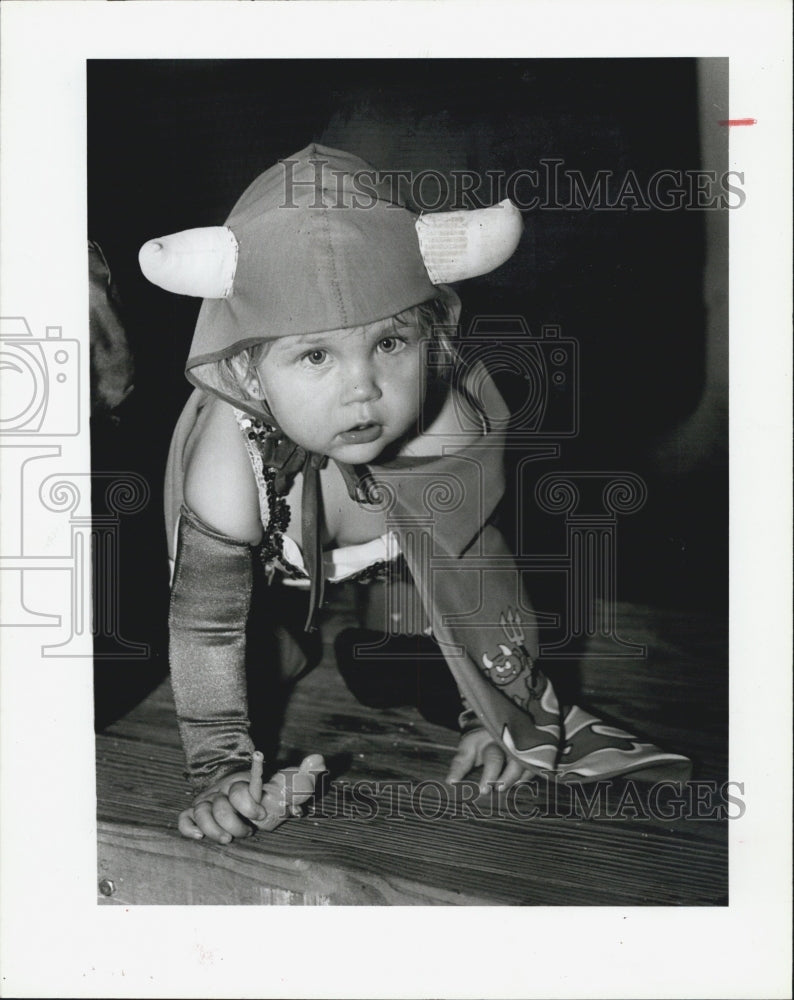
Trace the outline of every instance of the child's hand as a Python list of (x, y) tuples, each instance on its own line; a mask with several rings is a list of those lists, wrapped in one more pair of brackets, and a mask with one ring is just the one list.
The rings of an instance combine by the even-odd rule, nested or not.
[(310, 755), (303, 760), (299, 768), (289, 768), (278, 772), (263, 786), (261, 779), (261, 754), (250, 771), (234, 772), (202, 791), (190, 807), (179, 814), (178, 829), (182, 835), (191, 839), (201, 839), (205, 837), (222, 844), (229, 844), (234, 838), (241, 839), (251, 836), (258, 829), (271, 831), (291, 816), (300, 816), (300, 805), (314, 794), (317, 775), (325, 771), (324, 759), (319, 755)]
[(480, 780), (480, 793), (485, 795), (494, 784), (498, 790), (503, 791), (532, 776), (534, 772), (513, 759), (508, 757), (502, 748), (484, 728), (478, 728), (462, 736), (458, 750), (451, 763), (449, 772), (445, 780), (451, 784), (463, 780), (470, 771), (482, 765), (482, 774)]

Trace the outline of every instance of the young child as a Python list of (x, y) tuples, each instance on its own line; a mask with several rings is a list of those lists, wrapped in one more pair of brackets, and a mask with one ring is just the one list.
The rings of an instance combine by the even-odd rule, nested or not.
[(262, 786), (258, 761), (253, 771), (247, 700), (246, 635), (251, 603), (254, 558), (263, 559), (278, 651), (263, 667), (294, 678), (310, 663), (306, 634), (289, 627), (288, 607), (299, 586), (308, 589), (307, 630), (319, 616), (326, 581), (358, 580), (388, 593), (378, 631), (433, 636), (463, 699), (462, 738), (447, 779), (458, 782), (481, 766), (480, 787), (507, 787), (541, 772), (578, 780), (686, 769), (689, 761), (606, 725), (576, 706), (563, 714), (550, 683), (537, 666), (537, 636), (518, 568), (491, 518), (504, 490), (503, 451), (509, 413), (482, 363), (466, 366), (455, 353), (450, 336), (459, 321), (460, 301), (448, 284), (492, 270), (514, 253), (522, 231), (521, 216), (508, 201), (489, 209), (417, 216), (397, 202), (366, 163), (344, 152), (313, 144), (258, 177), (243, 194), (223, 227), (188, 231), (148, 242), (140, 251), (141, 268), (149, 279), (169, 290), (204, 298), (187, 364), (187, 377), (197, 387), (180, 418), (172, 443), (166, 482), (166, 521), (174, 558), (170, 620), (170, 663), (179, 727), (196, 799), (178, 818), (182, 835), (225, 843), (280, 824), (311, 794), (324, 760), (316, 753)]

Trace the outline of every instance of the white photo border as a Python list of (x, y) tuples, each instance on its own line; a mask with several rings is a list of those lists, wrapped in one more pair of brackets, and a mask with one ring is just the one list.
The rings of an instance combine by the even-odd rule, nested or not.
[[(2, 4), (2, 268), (2, 315), (23, 315), (36, 335), (55, 325), (82, 344), (80, 378), (88, 379), (85, 260), (86, 212), (86, 61), (90, 59), (172, 58), (729, 56), (731, 117), (754, 117), (757, 124), (730, 132), (730, 169), (745, 172), (746, 203), (730, 219), (731, 438), (731, 779), (745, 782), (746, 815), (730, 828), (730, 907), (718, 908), (520, 908), (458, 909), (234, 907), (101, 907), (96, 905), (95, 804), (90, 649), (67, 663), (42, 659), (31, 629), (3, 630), (2, 641), (2, 991), (13, 996), (205, 996), (784, 997), (789, 988), (791, 854), (790, 503), (791, 284), (790, 5), (785, 2), (494, 3), (423, 2), (162, 2), (99, 3), (46, 1)], [(65, 470), (89, 470), (87, 393), (83, 393), (82, 433), (59, 441)], [(3, 469), (4, 496), (16, 489)], [(64, 539), (47, 540), (56, 555)]]

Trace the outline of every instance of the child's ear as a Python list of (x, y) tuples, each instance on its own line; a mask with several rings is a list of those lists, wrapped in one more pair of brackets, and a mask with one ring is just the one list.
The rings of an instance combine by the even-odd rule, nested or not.
[(442, 284), (438, 286), (439, 297), (445, 304), (448, 314), (448, 324), (457, 326), (459, 322), (462, 306), (461, 301), (454, 289), (449, 285)]

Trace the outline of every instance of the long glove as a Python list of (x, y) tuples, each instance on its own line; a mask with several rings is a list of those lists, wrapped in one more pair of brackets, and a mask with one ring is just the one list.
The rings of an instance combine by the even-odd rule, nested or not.
[(249, 733), (246, 675), (246, 628), (253, 582), (251, 546), (213, 531), (183, 505), (181, 512), (175, 571), (172, 586), (169, 619), (170, 635), (169, 658), (178, 722), (191, 783), (197, 792), (233, 771), (249, 769), (254, 748)]

